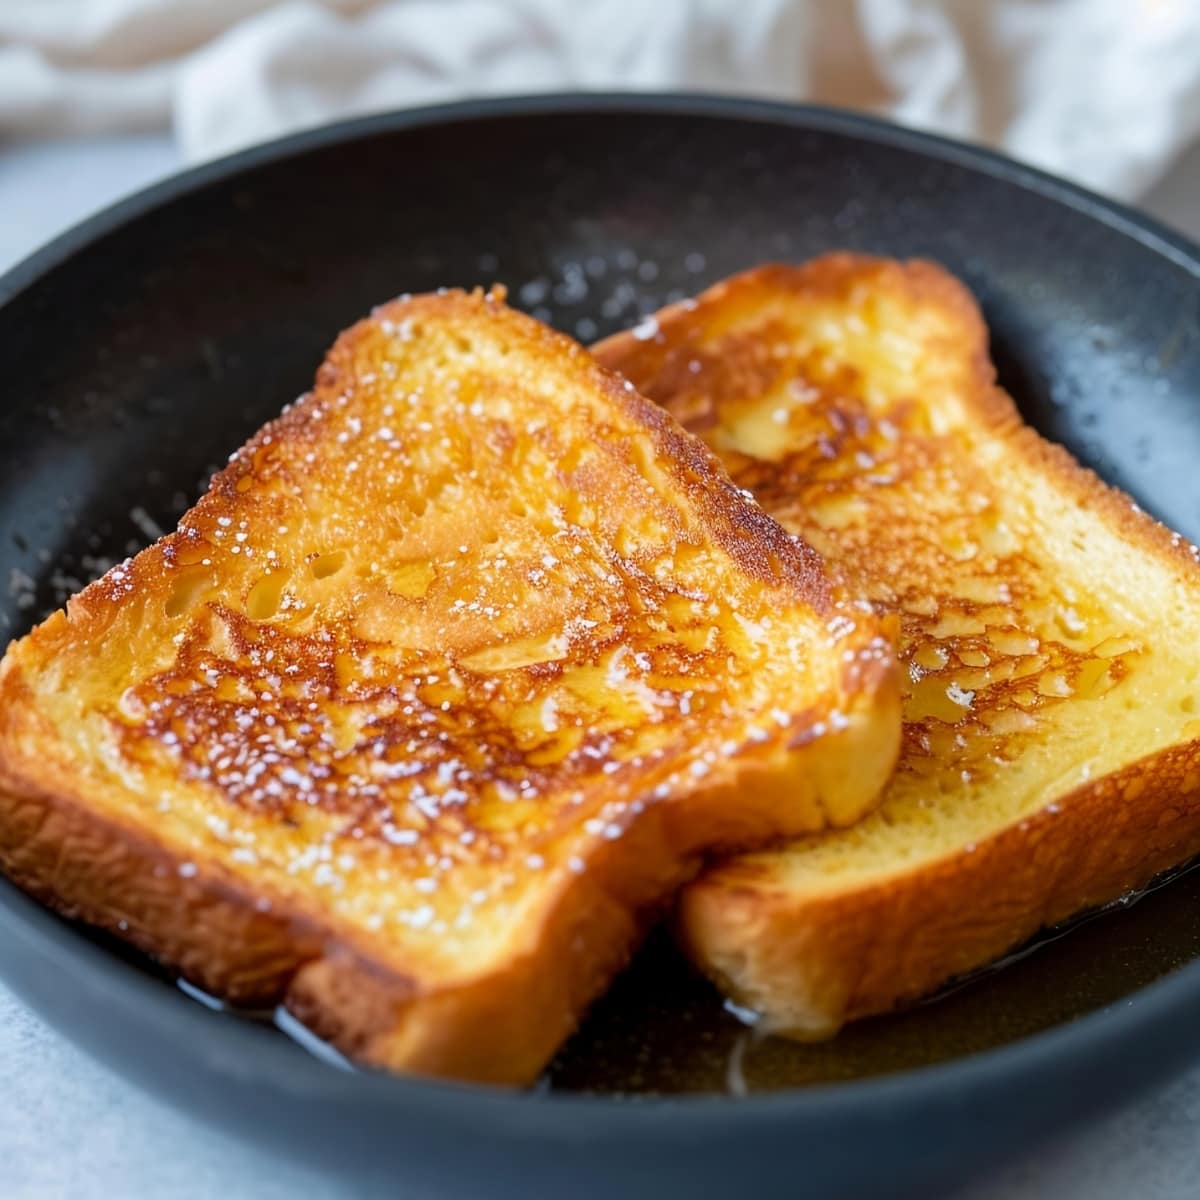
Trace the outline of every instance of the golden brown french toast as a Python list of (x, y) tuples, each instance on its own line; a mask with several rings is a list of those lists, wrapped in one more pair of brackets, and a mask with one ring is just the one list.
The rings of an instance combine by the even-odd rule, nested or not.
[(111, 571), (8, 650), (0, 668), (0, 864), (16, 881), (61, 911), (115, 931), (218, 997), (253, 1007), (281, 1004), (348, 1055), (387, 1067), (502, 1082), (530, 1081), (628, 955), (649, 912), (695, 869), (703, 853), (855, 821), (879, 794), (899, 749), (898, 671), (875, 618), (832, 590), (818, 557), (740, 494), (704, 446), (567, 339), (505, 307), (500, 296), (453, 292), (394, 301), (340, 337), (308, 394), (240, 449), (173, 533)]
[(704, 439), (772, 515), (816, 547), (848, 583), (899, 618), (906, 677), (902, 760), (878, 810), (852, 829), (799, 839), (785, 849), (723, 861), (684, 891), (678, 915), (683, 939), (694, 958), (737, 1000), (763, 1014), (769, 1027), (803, 1036), (827, 1036), (848, 1019), (890, 1010), (998, 956), (1047, 925), (1112, 899), (1200, 851), (1200, 579), (1195, 550), (1026, 426), (994, 381), (982, 317), (967, 290), (935, 264), (832, 255), (801, 266), (770, 266), (740, 274), (594, 351)]

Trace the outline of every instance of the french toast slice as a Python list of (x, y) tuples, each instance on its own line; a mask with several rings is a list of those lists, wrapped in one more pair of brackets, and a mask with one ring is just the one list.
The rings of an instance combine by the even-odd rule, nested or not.
[(393, 301), (339, 337), (309, 394), (248, 441), (174, 532), (95, 582), (8, 651), (0, 666), (0, 865), (14, 880), (62, 912), (114, 931), (214, 995), (252, 1008), (281, 1005), (349, 1056), (384, 1067), (496, 1082), (529, 1082), (627, 957), (646, 919), (710, 852), (856, 820), (878, 796), (899, 750), (899, 672), (877, 619), (832, 589), (818, 557), (740, 494), (705, 447), (568, 339), (505, 307), (499, 294), (449, 292)]
[(902, 758), (879, 809), (852, 829), (799, 839), (786, 848), (722, 861), (683, 891), (678, 912), (680, 935), (690, 953), (738, 1002), (762, 1014), (768, 1028), (803, 1037), (828, 1036), (847, 1020), (892, 1009), (990, 961), (1045, 927), (1109, 901), (1200, 851), (1200, 573), (1193, 548), (1024, 425), (1010, 399), (996, 386), (982, 316), (968, 291), (939, 267), (838, 254), (798, 266), (767, 266), (733, 278), (596, 347), (594, 354), (704, 438), (769, 513), (813, 545), (848, 584), (900, 619), (905, 690)]

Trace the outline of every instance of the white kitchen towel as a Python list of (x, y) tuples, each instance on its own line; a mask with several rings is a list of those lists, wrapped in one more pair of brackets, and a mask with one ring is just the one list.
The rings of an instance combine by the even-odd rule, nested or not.
[(905, 123), (991, 144), (1013, 155), (1120, 197), (1133, 198), (1148, 189), (1200, 132), (1200, 2), (1196, 0), (292, 0), (0, 0), (0, 134), (36, 136), (173, 128), (184, 157), (195, 161), (338, 117), (469, 96), (576, 89), (697, 90), (823, 102), (885, 114)]

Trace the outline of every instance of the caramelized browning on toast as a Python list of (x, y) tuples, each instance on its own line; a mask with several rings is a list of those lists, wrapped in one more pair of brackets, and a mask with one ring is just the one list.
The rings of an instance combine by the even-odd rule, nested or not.
[(340, 337), (309, 394), (242, 448), (174, 533), (108, 574), (7, 653), (0, 677), (0, 858), (16, 879), (65, 911), (116, 929), (213, 992), (245, 1004), (283, 1003), (346, 1052), (381, 1065), (499, 1081), (531, 1079), (629, 953), (649, 906), (663, 901), (708, 849), (744, 846), (857, 819), (880, 791), (899, 746), (898, 689), (888, 649), (871, 614), (838, 598), (814, 553), (741, 496), (706, 450), (574, 344), (480, 293), (397, 300)]
[(595, 349), (597, 356), (700, 435), (771, 514), (818, 549), (848, 585), (900, 619), (905, 680), (904, 753), (880, 810), (855, 828), (720, 865), (686, 891), (681, 907), (683, 937), (699, 960), (735, 994), (780, 1028), (808, 1036), (830, 1033), (846, 1018), (884, 1011), (986, 961), (1050, 923), (1107, 900), (1200, 850), (1200, 653), (1194, 648), (1200, 601), (1195, 552), (1024, 426), (1009, 399), (994, 386), (983, 321), (967, 291), (937, 266), (835, 255), (801, 267), (766, 267), (734, 278)]

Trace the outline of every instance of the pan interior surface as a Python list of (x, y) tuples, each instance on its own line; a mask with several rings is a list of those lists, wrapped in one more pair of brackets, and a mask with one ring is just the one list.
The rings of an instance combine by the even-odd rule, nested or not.
[[(357, 135), (219, 174), (106, 231), (14, 294), (0, 309), (6, 363), (0, 446), (0, 639), (18, 635), (91, 578), (172, 526), (233, 448), (305, 388), (334, 334), (388, 296), (502, 281), (514, 303), (587, 343), (733, 272), (770, 259), (800, 260), (836, 248), (937, 259), (973, 287), (985, 309), (1002, 378), (1030, 421), (1189, 538), (1200, 538), (1200, 407), (1200, 294), (1193, 271), (1122, 228), (1009, 179), (840, 126), (622, 109), (480, 117), (424, 126), (365, 126)], [(1047, 945), (912, 1011), (857, 1024), (829, 1043), (804, 1046), (753, 1036), (658, 933), (553, 1064), (545, 1084), (555, 1090), (659, 1094), (770, 1090), (889, 1074), (1007, 1043), (1116, 1003), (1200, 954), (1200, 872), (1184, 874), (1133, 905), (1098, 916)]]

